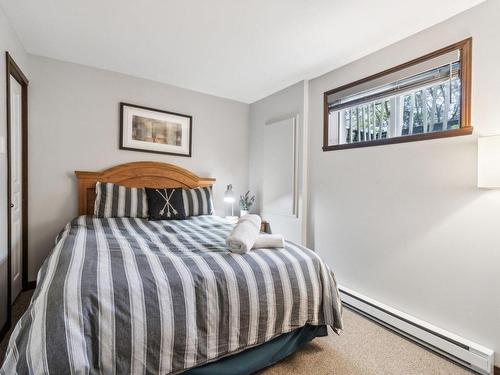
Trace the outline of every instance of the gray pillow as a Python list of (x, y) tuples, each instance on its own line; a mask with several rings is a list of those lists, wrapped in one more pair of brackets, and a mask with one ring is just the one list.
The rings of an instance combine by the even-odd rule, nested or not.
[(96, 198), (94, 208), (94, 215), (101, 218), (124, 217), (148, 218), (148, 209), (146, 193), (144, 188), (131, 188), (111, 183), (105, 183), (97, 182), (96, 187)]
[(214, 213), (212, 193), (212, 187), (200, 187), (202, 188), (187, 189), (183, 189), (183, 196), (185, 212), (186, 217), (192, 216), (205, 215), (211, 215)]

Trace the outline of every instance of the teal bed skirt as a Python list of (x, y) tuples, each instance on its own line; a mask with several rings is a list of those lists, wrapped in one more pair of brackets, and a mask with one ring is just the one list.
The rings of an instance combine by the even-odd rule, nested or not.
[(185, 375), (245, 375), (254, 373), (264, 368), (274, 364), (299, 350), (316, 337), (322, 337), (328, 335), (327, 327), (307, 325), (303, 327), (288, 333), (283, 334), (278, 337), (263, 344), (199, 367), (191, 369), (183, 373)]

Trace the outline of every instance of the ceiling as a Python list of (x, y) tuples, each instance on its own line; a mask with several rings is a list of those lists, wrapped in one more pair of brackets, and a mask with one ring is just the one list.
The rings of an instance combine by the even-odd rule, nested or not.
[(377, 0), (245, 0), (52, 0), (0, 0), (0, 4), (29, 53), (105, 69), (174, 85), (248, 103), (253, 102), (300, 80), (315, 77), (395, 42), (478, 4), (482, 0)]

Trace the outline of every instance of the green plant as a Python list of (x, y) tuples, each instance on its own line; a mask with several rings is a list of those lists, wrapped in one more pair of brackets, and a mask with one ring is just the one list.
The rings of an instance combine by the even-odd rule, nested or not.
[(255, 195), (250, 196), (250, 191), (247, 191), (244, 195), (240, 195), (240, 202), (239, 200), (240, 205), (240, 209), (248, 211), (250, 210), (255, 201)]

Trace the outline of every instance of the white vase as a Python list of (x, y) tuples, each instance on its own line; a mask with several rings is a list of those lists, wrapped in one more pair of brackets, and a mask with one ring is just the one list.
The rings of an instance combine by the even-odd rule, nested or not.
[(240, 209), (240, 217), (247, 215), (249, 212), (250, 211), (246, 210)]

